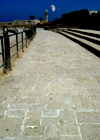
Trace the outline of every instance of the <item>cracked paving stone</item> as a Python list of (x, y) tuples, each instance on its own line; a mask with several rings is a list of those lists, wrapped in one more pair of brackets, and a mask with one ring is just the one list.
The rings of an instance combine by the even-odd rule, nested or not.
[(81, 123), (100, 123), (100, 115), (99, 117), (100, 113), (96, 112), (76, 112), (78, 122)]
[(34, 86), (36, 82), (37, 78), (37, 76), (26, 76), (22, 84), (24, 86)]
[(34, 103), (36, 104), (28, 105), (28, 110), (44, 110), (45, 108), (45, 104), (40, 104)]
[(57, 117), (59, 114), (58, 110), (43, 110), (42, 115), (42, 117)]
[(44, 136), (47, 137), (52, 137), (50, 136), (55, 137), (59, 137), (59, 129), (57, 125), (53, 125), (49, 126), (44, 126)]
[(100, 101), (100, 94), (91, 94), (89, 95), (91, 99), (91, 100), (96, 101)]
[(25, 115), (25, 110), (15, 110), (9, 109), (9, 111), (8, 109), (5, 115), (5, 116), (14, 117), (24, 117)]
[(93, 107), (92, 103), (89, 98), (88, 95), (83, 96), (85, 95), (83, 94), (84, 95), (80, 94), (75, 94), (74, 96), (73, 94), (72, 100), (76, 110), (79, 111), (84, 110), (84, 109), (88, 111), (88, 110), (93, 109), (94, 109), (94, 105)]
[(33, 136), (28, 136), (20, 138), (17, 140), (47, 140), (45, 138), (40, 136), (41, 137), (35, 136), (37, 137)]
[(15, 83), (11, 85), (11, 89), (19, 89), (21, 86), (21, 82), (20, 84), (16, 83)]
[(14, 104), (10, 105), (10, 108), (8, 109), (15, 109), (22, 110), (26, 110), (27, 106), (27, 104), (19, 103)]
[(40, 124), (40, 119), (39, 119), (29, 118), (31, 119), (26, 119), (24, 125), (27, 126), (39, 126)]
[(47, 109), (66, 109), (64, 110), (72, 109), (72, 107), (71, 103), (66, 101), (67, 102), (58, 102), (54, 101), (56, 102), (51, 102), (47, 103)]
[(27, 111), (26, 116), (26, 118), (32, 118), (37, 119), (38, 117), (38, 120), (41, 116), (41, 111)]
[(87, 90), (90, 96), (91, 95), (100, 94), (100, 87), (99, 89), (91, 88), (90, 89), (88, 88)]
[(29, 96), (29, 92), (28, 94), (29, 90), (28, 92), (14, 92), (12, 95), (12, 97), (21, 98), (28, 98)]
[(36, 103), (37, 98), (34, 98), (30, 97), (32, 98), (28, 98), (28, 104), (32, 104)]
[(16, 118), (4, 117), (0, 119), (0, 136), (3, 137), (17, 137), (19, 134), (21, 130), (22, 120), (24, 119), (20, 118)]
[(100, 124), (81, 124), (80, 127), (81, 132), (82, 136), (83, 139), (86, 140), (99, 140), (100, 138)]
[(95, 101), (91, 102), (93, 103), (95, 109), (97, 109), (100, 113), (100, 101)]
[(70, 110), (63, 110), (65, 111), (60, 111), (59, 117), (60, 115), (60, 121), (63, 122), (75, 122), (76, 120), (75, 114), (74, 111)]
[(19, 103), (27, 104), (28, 102), (28, 98), (16, 98), (16, 100), (15, 104), (18, 104), (16, 103), (21, 104)]
[(80, 136), (62, 136), (61, 135), (60, 140), (82, 140)]
[(50, 137), (52, 138), (46, 138), (46, 140), (61, 140), (58, 138), (54, 138)]
[(34, 90), (35, 88), (35, 86), (21, 86), (19, 90), (19, 92), (29, 92), (30, 90), (30, 92)]
[(43, 136), (43, 130), (44, 132), (43, 127), (44, 126), (34, 126), (36, 127), (28, 126), (30, 127), (25, 127), (24, 131), (23, 136)]
[(17, 140), (17, 138), (7, 138), (3, 137), (5, 138), (0, 138), (0, 140)]
[(69, 123), (71, 122), (61, 122), (60, 125), (60, 135), (78, 135), (79, 134), (78, 127), (76, 123), (71, 123), (73, 122)]
[(58, 117), (42, 117), (41, 120), (41, 125), (45, 126), (46, 124), (48, 126), (53, 124), (58, 125), (59, 120)]

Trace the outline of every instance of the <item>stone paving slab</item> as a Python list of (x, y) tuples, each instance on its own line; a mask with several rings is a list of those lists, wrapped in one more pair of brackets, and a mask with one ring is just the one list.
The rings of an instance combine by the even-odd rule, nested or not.
[(83, 48), (79, 45), (75, 43), (61, 35), (50, 31), (46, 31), (42, 29), (37, 29), (37, 34), (35, 38), (31, 43), (29, 47), (22, 57), (18, 59), (14, 62), (13, 70), (7, 74), (6, 78), (2, 81), (0, 81), (0, 140), (95, 140), (100, 140), (100, 59), (88, 51)]

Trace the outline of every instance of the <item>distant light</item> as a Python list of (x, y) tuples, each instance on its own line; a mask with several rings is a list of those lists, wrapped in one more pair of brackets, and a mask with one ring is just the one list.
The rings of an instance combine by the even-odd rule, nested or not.
[(54, 13), (55, 9), (55, 6), (53, 5), (51, 5), (52, 10)]

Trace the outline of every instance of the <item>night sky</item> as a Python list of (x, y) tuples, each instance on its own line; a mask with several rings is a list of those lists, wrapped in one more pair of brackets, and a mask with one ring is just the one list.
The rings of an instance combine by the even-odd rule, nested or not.
[[(18, 19), (21, 20), (27, 20), (31, 19), (29, 17), (30, 15), (34, 15), (35, 17), (35, 19), (40, 19), (38, 18), (42, 17), (44, 21), (45, 19), (45, 13), (46, 9), (48, 9), (49, 17), (49, 21), (53, 21), (56, 18), (61, 18), (62, 14), (67, 13), (78, 10), (84, 9), (88, 9), (90, 11), (96, 11), (100, 10), (100, 0), (0, 0), (0, 22), (7, 22)], [(53, 13), (53, 10), (52, 12), (51, 5), (55, 5), (56, 9)]]

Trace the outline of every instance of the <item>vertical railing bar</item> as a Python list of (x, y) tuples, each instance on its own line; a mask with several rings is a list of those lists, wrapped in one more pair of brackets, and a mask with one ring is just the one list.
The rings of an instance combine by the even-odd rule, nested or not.
[(23, 43), (23, 32), (21, 32), (22, 38), (22, 52), (24, 52)]
[(23, 31), (23, 47), (24, 45), (23, 49), (26, 45), (25, 33)]
[(19, 57), (18, 52), (18, 34), (16, 32), (16, 47), (17, 53), (17, 57)]
[(1, 39), (1, 44), (2, 52), (2, 56), (3, 68), (3, 73), (5, 73), (5, 62), (4, 51), (4, 47), (3, 40), (3, 36)]
[(3, 26), (4, 42), (5, 50), (5, 63), (4, 61), (5, 65), (5, 74), (7, 70), (13, 70), (11, 68), (11, 64), (10, 51), (10, 41), (8, 33), (8, 29), (7, 26)]
[(27, 36), (25, 32), (26, 44), (26, 49), (28, 47), (27, 42)]

